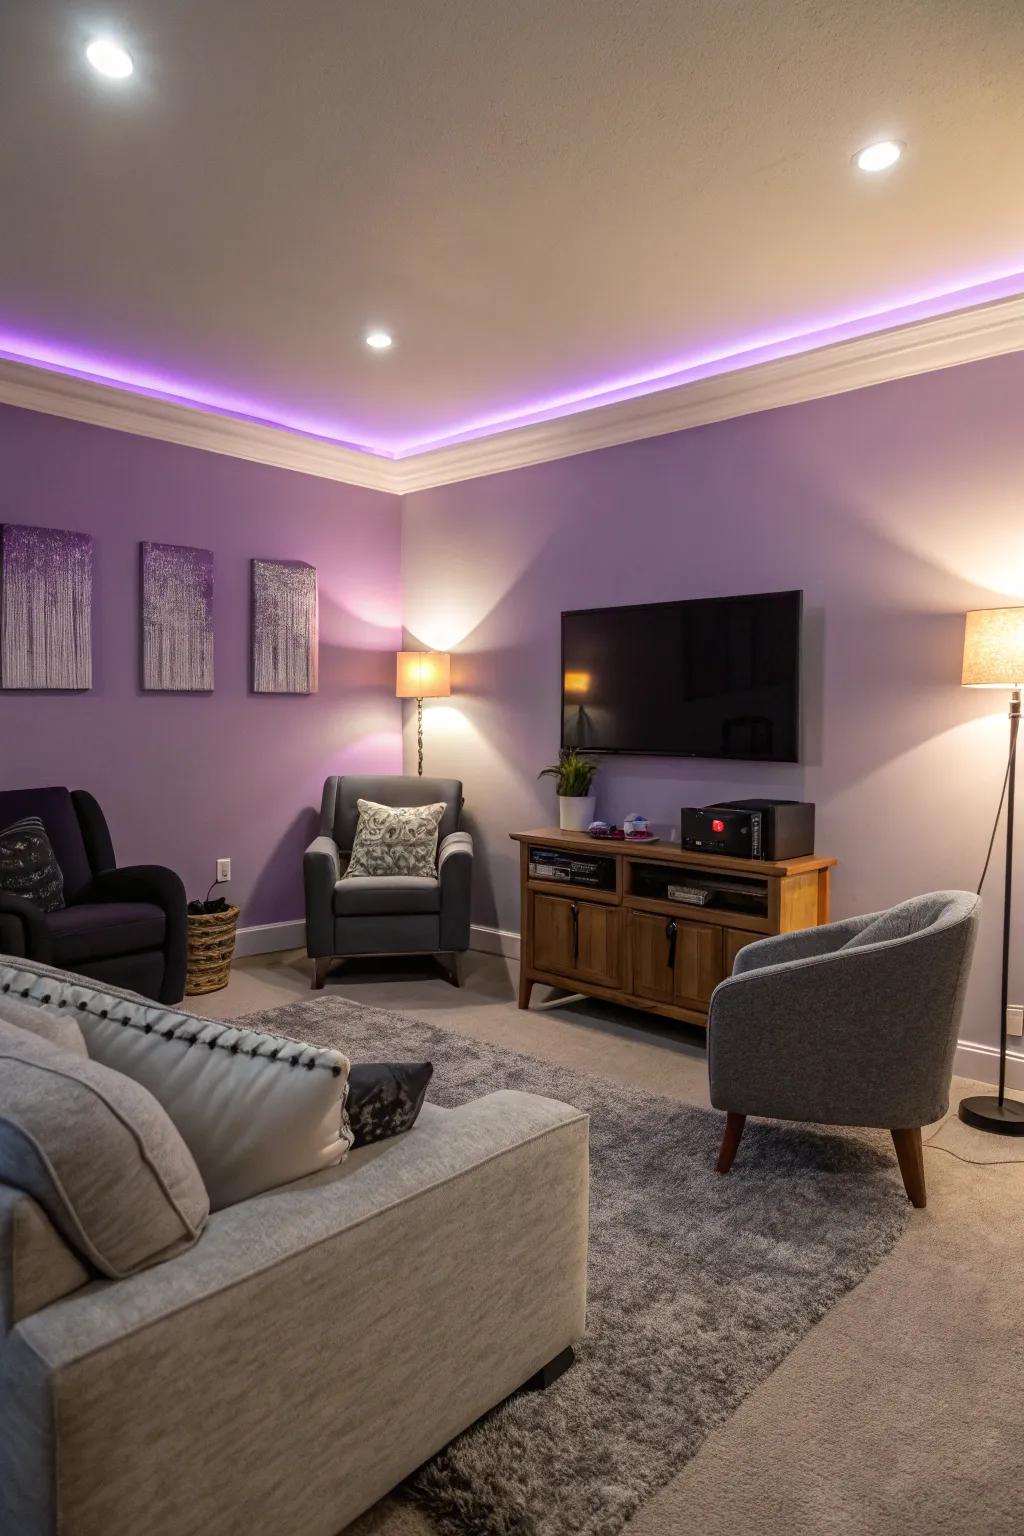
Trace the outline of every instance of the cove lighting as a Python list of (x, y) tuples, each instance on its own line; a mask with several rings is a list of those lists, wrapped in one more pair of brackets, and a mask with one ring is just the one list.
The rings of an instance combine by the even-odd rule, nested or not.
[(865, 147), (854, 156), (855, 163), (860, 170), (869, 173), (876, 173), (891, 168), (901, 157), (904, 145), (896, 141), (884, 140)]
[(724, 346), (633, 373), (519, 403), (509, 409), (457, 422), (429, 435), (372, 437), (353, 423), (312, 414), (277, 401), (242, 396), (205, 380), (167, 375), (118, 355), (87, 352), (60, 340), (0, 327), (0, 400), (4, 400), (4, 362), (30, 366), (264, 426), (291, 431), (339, 446), (393, 460), (532, 424), (558, 419), (601, 405), (639, 398), (659, 391), (814, 350), (899, 326), (1024, 295), (1024, 268), (1018, 266), (1005, 272), (978, 274), (972, 282), (939, 286), (788, 330), (749, 335)]
[(96, 71), (111, 79), (125, 79), (133, 73), (134, 65), (131, 55), (117, 43), (110, 39), (101, 38), (91, 42), (86, 49), (86, 58)]
[(385, 331), (379, 330), (369, 332), (365, 339), (367, 346), (374, 350), (387, 350), (393, 345), (393, 339), (391, 335)]

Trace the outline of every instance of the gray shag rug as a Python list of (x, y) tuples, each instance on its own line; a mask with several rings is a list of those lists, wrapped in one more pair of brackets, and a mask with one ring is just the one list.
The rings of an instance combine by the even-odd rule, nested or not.
[(250, 1016), (247, 1023), (345, 1051), (353, 1061), (432, 1060), (435, 1072), (427, 1098), (449, 1108), (503, 1086), (558, 1098), (590, 1113), (591, 1211), (588, 1323), (574, 1367), (546, 1391), (515, 1395), (479, 1421), (409, 1479), (402, 1491), (420, 1504), (444, 1536), (615, 1536), (648, 1497), (671, 1478), (823, 1315), (867, 1274), (897, 1242), (910, 1213), (887, 1137), (830, 1133), (774, 1122), (749, 1122), (731, 1176), (714, 1173), (722, 1115), (578, 1072), (379, 1009), (328, 997)]

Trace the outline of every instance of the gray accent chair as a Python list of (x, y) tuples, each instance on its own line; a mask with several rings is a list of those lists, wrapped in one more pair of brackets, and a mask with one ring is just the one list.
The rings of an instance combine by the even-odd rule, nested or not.
[[(335, 960), (360, 956), (424, 954), (447, 957), (447, 976), (454, 985), (459, 986), (458, 956), (469, 948), (473, 842), (469, 834), (458, 829), (463, 800), (461, 781), (413, 776), (331, 776), (324, 784), (319, 833), (304, 854), (307, 953), (314, 962), (313, 989), (320, 989)], [(446, 809), (438, 829), (437, 878), (394, 876), (342, 878), (350, 857), (358, 818), (357, 801), (361, 798), (390, 806), (415, 806), (444, 802)]]
[(711, 999), (708, 1042), (711, 1105), (728, 1113), (717, 1168), (721, 1174), (731, 1169), (748, 1115), (827, 1124), (886, 1128), (891, 1133), (908, 1197), (917, 1208), (927, 1204), (920, 1128), (946, 1113), (959, 1024), (980, 915), (980, 898), (958, 890), (919, 896), (885, 911), (750, 943), (738, 953), (732, 976), (717, 987)]

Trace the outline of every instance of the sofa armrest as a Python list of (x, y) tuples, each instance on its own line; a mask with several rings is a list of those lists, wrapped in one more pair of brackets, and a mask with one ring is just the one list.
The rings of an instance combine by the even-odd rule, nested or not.
[(137, 865), (106, 869), (97, 874), (76, 894), (74, 904), (148, 902), (161, 908), (165, 916), (164, 970), (158, 1001), (168, 1004), (180, 1002), (184, 994), (187, 958), (187, 900), (183, 882), (175, 872), (163, 866)]
[(333, 838), (325, 834), (319, 834), (305, 851), (303, 859), (303, 872), (305, 899), (307, 953), (312, 957), (327, 957), (335, 953), (333, 899), (334, 888), (341, 875), (341, 861), (338, 848)]
[(41, 1207), (28, 1194), (0, 1182), (0, 1341), (20, 1321), (88, 1283), (90, 1274), (58, 1233)]
[[(259, 1511), (261, 1530), (324, 1529), (342, 1527), (579, 1337), (584, 1329), (588, 1185), (587, 1117), (563, 1104), (515, 1092), (499, 1092), (446, 1113), (427, 1104), (411, 1133), (352, 1153), (344, 1165), (215, 1213), (194, 1249), (125, 1281), (98, 1281), (19, 1324), (0, 1358), (0, 1482), (11, 1488), (14, 1508), (53, 1485), (68, 1528), (172, 1536), (183, 1529), (220, 1530), (243, 1512)], [(180, 1487), (180, 1467), (189, 1467), (187, 1503)]]
[(53, 952), (52, 939), (45, 914), (38, 906), (11, 892), (0, 890), (0, 953), (29, 958), (44, 964), (52, 964)]
[(474, 851), (472, 837), (468, 832), (458, 831), (446, 837), (441, 843), (438, 853), (438, 876), (440, 884), (440, 950), (450, 952), (462, 952), (469, 948), (473, 859)]

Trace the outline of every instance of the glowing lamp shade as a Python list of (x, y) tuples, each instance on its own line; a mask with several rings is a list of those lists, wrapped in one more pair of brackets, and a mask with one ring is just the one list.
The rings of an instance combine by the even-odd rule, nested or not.
[(447, 697), (451, 694), (450, 671), (450, 654), (429, 652), (397, 652), (396, 683), (396, 698), (434, 698)]
[(1013, 689), (1024, 687), (1024, 606), (970, 611), (966, 614), (962, 674), (962, 686)]

